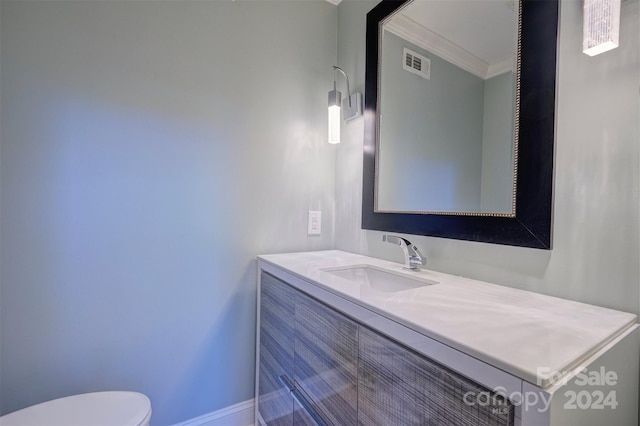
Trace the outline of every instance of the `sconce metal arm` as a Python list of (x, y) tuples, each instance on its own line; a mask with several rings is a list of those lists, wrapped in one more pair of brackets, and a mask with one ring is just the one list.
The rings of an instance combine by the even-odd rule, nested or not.
[(334, 71), (334, 90), (336, 90), (337, 71), (341, 72), (344, 76), (346, 80), (349, 104), (349, 108), (351, 108), (351, 97), (349, 80), (347, 75), (340, 67), (333, 65)]

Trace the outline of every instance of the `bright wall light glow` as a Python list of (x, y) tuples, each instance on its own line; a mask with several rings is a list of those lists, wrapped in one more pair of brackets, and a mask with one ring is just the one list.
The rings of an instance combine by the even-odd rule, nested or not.
[(340, 143), (340, 128), (341, 110), (340, 106), (336, 105), (328, 106), (328, 142), (332, 144)]
[(621, 0), (584, 0), (583, 19), (583, 52), (591, 57), (596, 55), (618, 47), (619, 43), (620, 12), (621, 4)]

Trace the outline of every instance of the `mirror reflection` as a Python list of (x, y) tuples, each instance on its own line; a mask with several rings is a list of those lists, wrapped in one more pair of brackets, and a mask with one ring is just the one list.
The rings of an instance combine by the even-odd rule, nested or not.
[(518, 3), (511, 0), (413, 0), (382, 23), (379, 44), (378, 119), (376, 161), (376, 212), (414, 212), (444, 214), (479, 214), (514, 216), (515, 158), (517, 154), (518, 82)]

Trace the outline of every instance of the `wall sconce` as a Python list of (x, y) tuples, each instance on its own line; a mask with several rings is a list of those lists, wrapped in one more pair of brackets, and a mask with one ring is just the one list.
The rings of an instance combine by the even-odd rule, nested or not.
[(583, 52), (591, 57), (596, 55), (618, 47), (619, 41), (620, 14), (621, 4), (621, 0), (584, 0), (583, 17)]
[[(351, 94), (350, 90), (348, 77), (342, 69), (333, 65), (334, 75), (333, 90), (329, 91), (328, 96), (328, 143), (333, 144), (340, 143), (341, 108), (342, 110), (342, 119), (347, 122), (362, 115), (362, 95), (358, 93)], [(336, 89), (337, 75), (338, 70), (344, 75), (347, 83), (347, 87), (348, 97), (342, 100), (340, 91)]]

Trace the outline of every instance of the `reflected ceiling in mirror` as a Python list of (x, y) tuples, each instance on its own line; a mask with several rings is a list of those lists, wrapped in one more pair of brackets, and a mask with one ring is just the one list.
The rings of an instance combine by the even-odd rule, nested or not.
[(377, 212), (401, 212), (515, 217), (517, 137), (519, 98), (519, 72), (518, 39), (520, 18), (518, 2), (501, 0), (412, 0), (381, 22), (379, 46), (378, 114), (375, 207)]

